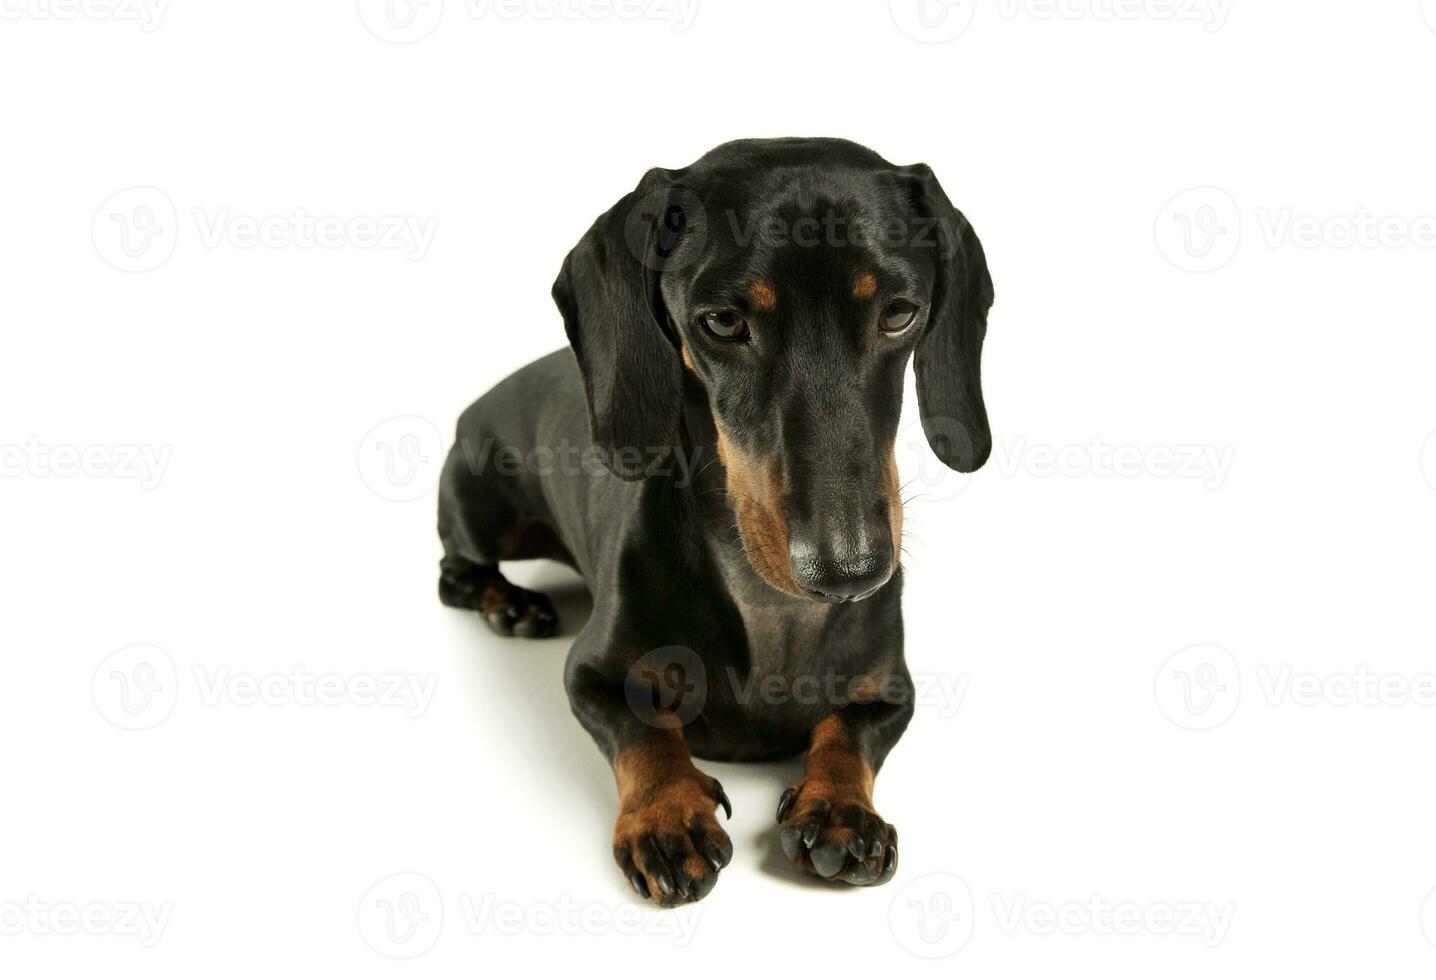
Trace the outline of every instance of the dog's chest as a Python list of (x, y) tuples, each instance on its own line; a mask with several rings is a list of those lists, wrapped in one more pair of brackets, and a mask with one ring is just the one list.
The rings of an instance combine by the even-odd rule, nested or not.
[(741, 548), (722, 548), (719, 552), (719, 564), (746, 633), (753, 669), (760, 674), (786, 674), (803, 665), (810, 665), (821, 644), (832, 607), (826, 604), (807, 601), (783, 594), (762, 581), (753, 570)]

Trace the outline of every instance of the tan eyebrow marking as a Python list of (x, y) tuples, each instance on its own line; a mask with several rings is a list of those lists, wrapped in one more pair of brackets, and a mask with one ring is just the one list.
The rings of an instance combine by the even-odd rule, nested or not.
[(764, 312), (770, 312), (776, 305), (776, 295), (771, 285), (764, 281), (755, 281), (748, 289), (748, 296), (757, 310)]
[(870, 273), (864, 273), (855, 280), (852, 294), (855, 299), (868, 299), (875, 295), (878, 285), (876, 278)]

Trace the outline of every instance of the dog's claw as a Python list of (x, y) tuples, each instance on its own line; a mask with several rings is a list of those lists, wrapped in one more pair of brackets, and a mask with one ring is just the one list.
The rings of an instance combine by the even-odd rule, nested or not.
[(777, 822), (781, 823), (785, 820), (797, 797), (797, 789), (794, 787), (789, 787), (782, 795), (780, 799), (776, 815)]
[(715, 779), (714, 782), (717, 801), (722, 807), (725, 813), (726, 818), (731, 820), (732, 814), (732, 810), (731, 803), (724, 790), (720, 782)]

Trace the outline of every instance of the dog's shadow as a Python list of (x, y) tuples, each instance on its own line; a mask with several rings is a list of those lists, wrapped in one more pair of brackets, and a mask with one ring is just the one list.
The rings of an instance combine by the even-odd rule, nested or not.
[(464, 698), (477, 725), (486, 732), (485, 744), (501, 747), (508, 764), (561, 786), (546, 788), (554, 806), (562, 806), (573, 820), (586, 822), (579, 831), (585, 834), (591, 829), (600, 841), (610, 835), (612, 811), (616, 804), (616, 789), (589, 736), (572, 716), (563, 681), (564, 666), (571, 644), (592, 613), (592, 598), (582, 580), (568, 568), (545, 560), (504, 565), (504, 574), (519, 586), (543, 592), (551, 599), (560, 618), (560, 633), (544, 640), (497, 636), (476, 612), (447, 609), (459, 634), (455, 662)]

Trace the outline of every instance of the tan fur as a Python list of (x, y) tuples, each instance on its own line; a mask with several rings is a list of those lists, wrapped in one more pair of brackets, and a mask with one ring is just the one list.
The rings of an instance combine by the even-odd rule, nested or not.
[(777, 299), (775, 291), (769, 283), (761, 280), (753, 282), (748, 290), (748, 297), (756, 309), (762, 312), (770, 312), (775, 308)]
[(899, 476), (894, 448), (890, 446), (883, 461), (882, 482), (882, 489), (889, 506), (889, 520), (892, 545), (894, 568), (900, 562), (901, 548), (901, 538), (903, 523), (903, 503), (901, 497)]
[(727, 475), (727, 495), (737, 517), (738, 528), (748, 560), (758, 574), (775, 589), (800, 598), (807, 598), (793, 579), (788, 557), (788, 522), (782, 506), (787, 491), (776, 460), (766, 460), (748, 455), (735, 445), (715, 416), (718, 437), (717, 451)]
[(870, 273), (864, 273), (855, 280), (853, 287), (852, 294), (855, 299), (864, 300), (872, 298), (876, 293), (878, 286), (875, 276)]
[[(653, 733), (649, 739), (617, 756), (613, 768), (620, 799), (620, 806), (613, 839), (615, 849), (628, 848), (632, 853), (640, 839), (650, 836), (662, 841), (686, 836), (695, 822), (703, 824), (705, 832), (715, 837), (724, 835), (715, 817), (716, 803), (715, 781), (694, 766), (679, 727)], [(689, 877), (694, 878), (713, 873), (707, 860), (691, 851), (684, 858), (682, 869)], [(658, 883), (649, 877), (650, 896), (659, 896)]]
[(836, 808), (846, 804), (857, 804), (871, 810), (875, 774), (869, 765), (857, 752), (852, 739), (838, 714), (821, 721), (813, 730), (803, 783), (802, 795), (824, 800)]

